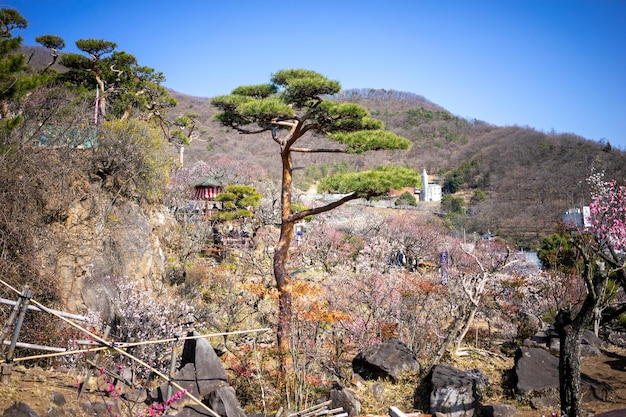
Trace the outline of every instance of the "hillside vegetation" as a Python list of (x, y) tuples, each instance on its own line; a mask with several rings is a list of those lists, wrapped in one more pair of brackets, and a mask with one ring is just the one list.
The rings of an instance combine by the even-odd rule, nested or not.
[[(570, 133), (541, 132), (528, 126), (495, 126), (486, 121), (462, 118), (452, 114), (442, 107), (415, 93), (364, 88), (344, 91), (334, 96), (334, 100), (355, 102), (364, 106), (391, 131), (410, 140), (413, 144), (410, 151), (396, 154), (380, 153), (357, 158), (346, 156), (315, 154), (299, 156), (294, 162), (299, 169), (293, 174), (304, 192), (325, 172), (350, 169), (354, 170), (383, 165), (400, 164), (420, 170), (425, 169), (444, 186), (444, 192), (453, 192), (464, 200), (467, 217), (451, 225), (459, 230), (464, 227), (466, 232), (491, 233), (516, 241), (522, 245), (536, 245), (543, 237), (555, 230), (563, 212), (590, 203), (590, 191), (586, 181), (592, 170), (605, 171), (608, 178), (626, 179), (626, 152), (605, 142), (598, 143)], [(197, 162), (226, 156), (230, 159), (264, 167), (276, 177), (275, 149), (264, 142), (222, 127), (212, 119), (217, 110), (209, 103), (210, 99), (169, 90), (179, 104), (170, 112), (170, 119), (190, 113), (196, 113), (197, 133), (185, 152), (184, 165), (190, 168)], [(40, 67), (49, 62), (49, 53), (41, 47), (25, 47), (33, 66)], [(55, 63), (55, 67), (63, 71), (63, 67)]]
[[(422, 97), (412, 93), (392, 91), (362, 89), (343, 92), (333, 98), (340, 101), (354, 101), (368, 108), (374, 116), (384, 121), (388, 129), (412, 141), (413, 146), (409, 152), (396, 154), (381, 154), (356, 160), (349, 157), (339, 158), (354, 169), (393, 163), (426, 170), (437, 177), (444, 186), (460, 182), (454, 190), (466, 199), (467, 218), (453, 226), (480, 233), (490, 232), (516, 241), (523, 245), (537, 244), (542, 237), (554, 231), (564, 211), (589, 203), (590, 197), (586, 179), (593, 168), (606, 171), (607, 178), (626, 178), (626, 153), (605, 143), (598, 143), (570, 133), (561, 134), (540, 132), (530, 127), (514, 126), (498, 127), (483, 121), (460, 118)], [(179, 102), (180, 112), (192, 111), (199, 114), (199, 122), (211, 138), (210, 142), (193, 142), (186, 154), (185, 165), (192, 166), (196, 161), (225, 156), (270, 168), (274, 166), (275, 150), (263, 142), (219, 127), (211, 118), (215, 112), (207, 99), (170, 92)], [(306, 155), (299, 158), (295, 164), (303, 168), (296, 173), (302, 184), (307, 184), (306, 176), (312, 166), (337, 166), (337, 156)]]

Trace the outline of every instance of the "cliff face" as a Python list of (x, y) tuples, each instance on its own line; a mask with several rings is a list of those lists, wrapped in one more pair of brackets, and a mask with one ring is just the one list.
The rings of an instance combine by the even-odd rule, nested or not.
[(94, 186), (86, 196), (72, 204), (65, 222), (52, 224), (42, 233), (43, 249), (38, 255), (42, 268), (58, 279), (59, 290), (63, 309), (70, 312), (85, 312), (90, 310), (99, 312), (103, 318), (111, 318), (113, 313), (111, 300), (116, 292), (116, 282), (123, 280), (137, 280), (141, 288), (159, 290), (166, 283), (168, 248), (172, 243), (171, 237), (177, 235), (177, 224), (164, 207), (158, 208), (144, 208), (131, 201), (111, 203), (111, 198), (100, 195)]

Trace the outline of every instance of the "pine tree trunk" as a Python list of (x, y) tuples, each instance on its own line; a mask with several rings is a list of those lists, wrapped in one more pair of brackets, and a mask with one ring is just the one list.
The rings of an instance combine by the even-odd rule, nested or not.
[(283, 259), (283, 255), (275, 254), (274, 261), (274, 273), (278, 294), (278, 308), (277, 331), (277, 342), (279, 351), (281, 355), (286, 355), (289, 350), (289, 339), (291, 326), (292, 304), (291, 293), (289, 287), (289, 276), (284, 267), (285, 263)]
[(277, 335), (277, 342), (280, 355), (282, 368), (286, 370), (286, 363), (289, 350), (289, 338), (291, 330), (292, 306), (292, 299), (290, 285), (290, 279), (287, 269), (287, 264), (289, 257), (289, 250), (294, 230), (294, 223), (291, 219), (291, 197), (292, 175), (292, 163), (289, 153), (283, 150), (282, 155), (282, 165), (283, 169), (281, 195), (281, 228), (279, 241), (275, 249), (273, 263), (273, 271), (278, 293), (278, 312)]

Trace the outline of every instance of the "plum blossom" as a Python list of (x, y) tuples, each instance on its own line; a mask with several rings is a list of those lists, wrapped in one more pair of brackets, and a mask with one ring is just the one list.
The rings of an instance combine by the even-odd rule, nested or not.
[(615, 180), (607, 181), (603, 181), (603, 174), (599, 173), (595, 173), (590, 176), (589, 181), (593, 187), (592, 200), (590, 204), (590, 220), (592, 232), (601, 247), (614, 249), (620, 251), (626, 249), (626, 187), (618, 184)]

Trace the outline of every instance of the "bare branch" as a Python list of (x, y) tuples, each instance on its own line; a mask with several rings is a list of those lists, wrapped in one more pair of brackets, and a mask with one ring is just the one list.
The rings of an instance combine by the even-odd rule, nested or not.
[(289, 217), (289, 221), (294, 222), (298, 221), (308, 216), (319, 214), (324, 212), (329, 211), (344, 204), (349, 201), (360, 198), (356, 193), (352, 193), (345, 196), (340, 199), (326, 205), (294, 213)]
[(346, 153), (348, 152), (344, 149), (336, 148), (315, 148), (317, 149), (309, 148), (291, 148), (292, 153), (293, 152), (308, 153)]

